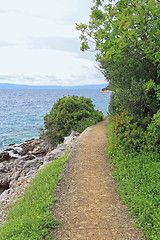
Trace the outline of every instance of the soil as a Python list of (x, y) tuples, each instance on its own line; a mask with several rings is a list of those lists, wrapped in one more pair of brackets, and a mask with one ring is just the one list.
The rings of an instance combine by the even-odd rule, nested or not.
[(129, 216), (129, 213), (126, 206), (121, 203), (120, 197), (116, 189), (116, 184), (112, 176), (112, 168), (109, 159), (107, 159), (105, 149), (107, 144), (106, 133), (106, 128), (107, 120), (106, 120), (88, 128), (81, 134), (71, 152), (64, 170), (62, 179), (57, 188), (55, 196), (57, 200), (52, 209), (58, 219), (61, 223), (61, 227), (51, 232), (51, 236), (52, 236), (59, 240), (134, 240), (143, 239), (142, 234), (138, 229), (133, 226), (134, 222)]

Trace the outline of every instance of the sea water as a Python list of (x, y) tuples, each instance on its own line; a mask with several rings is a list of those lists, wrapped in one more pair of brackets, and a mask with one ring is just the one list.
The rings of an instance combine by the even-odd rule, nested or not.
[(91, 98), (96, 109), (101, 110), (105, 116), (107, 114), (110, 97), (110, 93), (101, 93), (96, 90), (62, 89), (55, 89), (57, 90), (49, 89), (50, 90), (42, 89), (27, 89), (23, 90), (17, 89), (16, 90), (10, 89), (4, 89), (0, 91), (0, 151), (1, 151), (7, 148), (9, 144), (19, 144), (29, 139), (39, 137), (39, 129), (43, 127), (43, 117), (48, 113), (49, 113), (54, 103), (60, 98), (64, 96), (72, 95), (76, 95)]

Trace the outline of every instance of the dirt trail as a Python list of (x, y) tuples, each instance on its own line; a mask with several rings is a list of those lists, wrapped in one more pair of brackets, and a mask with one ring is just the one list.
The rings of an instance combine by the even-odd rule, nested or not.
[(123, 240), (132, 239), (136, 240), (145, 238), (138, 238), (141, 234), (137, 229), (133, 227), (133, 222), (128, 215), (126, 207), (121, 204), (120, 198), (116, 190), (115, 182), (112, 176), (112, 170), (109, 161), (106, 157), (106, 153), (105, 149), (106, 145), (106, 129), (107, 119), (85, 130), (78, 140), (71, 153), (64, 171), (64, 175), (62, 180), (56, 190), (56, 196), (58, 199), (53, 209), (54, 213), (56, 210), (56, 216), (61, 222), (63, 228), (59, 228), (56, 232), (51, 234), (59, 240)]

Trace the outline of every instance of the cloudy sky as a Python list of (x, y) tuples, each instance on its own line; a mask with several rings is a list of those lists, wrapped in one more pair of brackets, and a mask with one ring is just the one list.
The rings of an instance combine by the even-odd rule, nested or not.
[(86, 22), (89, 18), (90, 8), (92, 5), (92, 0), (13, 0), (0, 0), (0, 83), (8, 83), (39, 85), (74, 85), (97, 84), (105, 83), (103, 76), (96, 67), (93, 53), (86, 53), (80, 52), (80, 41), (79, 37), (80, 33), (75, 28), (75, 23)]

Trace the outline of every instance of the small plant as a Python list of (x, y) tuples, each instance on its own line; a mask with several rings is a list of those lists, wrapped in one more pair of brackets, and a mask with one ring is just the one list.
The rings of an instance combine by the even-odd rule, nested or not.
[(72, 130), (74, 130), (79, 132), (80, 133), (88, 127), (98, 122), (99, 121), (103, 120), (103, 114), (99, 111), (94, 109), (94, 105), (92, 103), (91, 99), (83, 97), (73, 96), (67, 96), (69, 97), (63, 96), (65, 97), (60, 98), (53, 106), (49, 114), (47, 114), (44, 118), (45, 135), (50, 139), (51, 143), (55, 144), (55, 145), (62, 142), (65, 136), (71, 135), (70, 134)]

